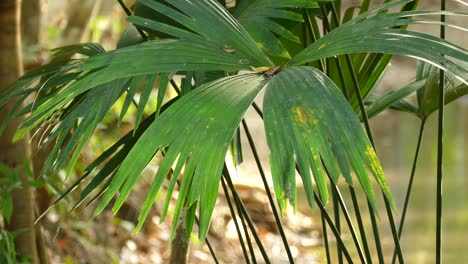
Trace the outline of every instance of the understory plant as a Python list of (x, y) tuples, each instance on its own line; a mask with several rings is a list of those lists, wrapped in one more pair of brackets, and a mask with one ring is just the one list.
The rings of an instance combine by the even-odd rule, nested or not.
[[(77, 204), (97, 202), (96, 214), (101, 213), (113, 200), (112, 211), (118, 212), (145, 168), (157, 154), (163, 157), (141, 210), (135, 232), (141, 228), (162, 186), (167, 189), (162, 211), (162, 220), (167, 215), (173, 193), (177, 189), (177, 202), (174, 208), (172, 235), (181, 224), (188, 236), (197, 224), (199, 240), (206, 240), (220, 185), (228, 199), (232, 195), (231, 213), (235, 221), (246, 262), (256, 262), (250, 239), (257, 245), (265, 262), (270, 262), (249, 215), (235, 189), (225, 162), (227, 153), (237, 163), (243, 162), (240, 131), (244, 130), (256, 160), (290, 263), (294, 262), (278, 213), (289, 205), (296, 207), (298, 172), (310, 207), (319, 207), (324, 233), (330, 232), (335, 237), (340, 261), (384, 262), (384, 257), (394, 252), (382, 252), (376, 213), (377, 206), (385, 206), (386, 214), (379, 217), (388, 219), (395, 249), (395, 259), (403, 264), (405, 258), (399, 244), (398, 218), (401, 208), (396, 208), (385, 176), (375, 151), (368, 119), (389, 108), (415, 113), (423, 122), (429, 114), (467, 93), (467, 50), (441, 38), (407, 29), (410, 24), (428, 24), (465, 30), (439, 20), (438, 16), (467, 16), (461, 13), (445, 11), (416, 11), (417, 1), (405, 0), (386, 1), (375, 9), (369, 11), (370, 1), (363, 0), (360, 5), (342, 11), (341, 1), (275, 0), (239, 0), (235, 1), (197, 0), (137, 0), (134, 6), (124, 8), (132, 25), (125, 31), (114, 50), (107, 51), (97, 43), (81, 43), (52, 50), (53, 58), (49, 63), (24, 75), (0, 96), (0, 107), (14, 101), (16, 105), (8, 116), (26, 116), (13, 139), (18, 139), (32, 131), (41, 144), (55, 144), (42, 171), (44, 175), (63, 169), (69, 174), (98, 126), (118, 99), (125, 96), (120, 115), (120, 121), (131, 107), (136, 107), (135, 126), (87, 166), (84, 173), (58, 200), (66, 196), (78, 185), (85, 184)], [(415, 82), (383, 95), (374, 94), (393, 54), (415, 58), (421, 61)], [(252, 106), (263, 120), (268, 145), (274, 196), (269, 191), (268, 180), (260, 163), (244, 114)], [(373, 228), (372, 233), (363, 226), (356, 192), (364, 192)], [(349, 188), (351, 202), (342, 198), (338, 184), (342, 179)], [(152, 93), (157, 93), (157, 105), (151, 115), (145, 115)], [(341, 233), (345, 227), (349, 230), (353, 243), (345, 243)], [(167, 89), (173, 89), (178, 95), (167, 102), (163, 99)], [(328, 237), (324, 235), (327, 261), (331, 262)], [(31, 94), (35, 100), (24, 108), (18, 107)], [(348, 212), (350, 206), (355, 210), (357, 230)], [(259, 107), (254, 100), (264, 90), (263, 105)], [(416, 92), (418, 106), (414, 106), (410, 97)], [(333, 200), (333, 213), (324, 206)], [(377, 205), (378, 196), (383, 196), (384, 205)], [(349, 247), (353, 247), (358, 256), (351, 256)], [(174, 78), (182, 79), (178, 86)]]

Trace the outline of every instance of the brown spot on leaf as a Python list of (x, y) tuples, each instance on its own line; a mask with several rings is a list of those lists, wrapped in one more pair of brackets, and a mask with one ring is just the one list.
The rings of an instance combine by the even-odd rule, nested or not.
[(302, 106), (298, 106), (298, 107), (293, 108), (293, 110), (295, 118), (296, 121), (302, 124), (317, 124), (318, 121), (317, 120), (313, 118), (313, 110), (310, 110)]

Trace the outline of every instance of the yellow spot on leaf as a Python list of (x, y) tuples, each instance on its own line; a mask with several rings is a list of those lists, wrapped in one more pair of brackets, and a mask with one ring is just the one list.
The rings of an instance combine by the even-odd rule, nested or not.
[(370, 165), (372, 172), (376, 173), (378, 175), (383, 175), (383, 172), (375, 152), (372, 146), (367, 146), (366, 149), (365, 153), (368, 158), (369, 158), (371, 163)]
[(327, 44), (322, 44), (318, 49), (322, 49), (327, 46), (325, 45)]
[(293, 111), (295, 115), (295, 120), (300, 123), (304, 124), (308, 123), (310, 124), (314, 124), (314, 125), (318, 123), (318, 120), (312, 117), (313, 111), (311, 110), (306, 109), (305, 107), (300, 106), (294, 108)]
[(293, 110), (296, 116), (295, 116), (296, 121), (304, 124), (308, 122), (310, 119), (310, 117), (307, 112), (307, 111), (308, 110), (303, 107), (297, 107), (293, 109)]

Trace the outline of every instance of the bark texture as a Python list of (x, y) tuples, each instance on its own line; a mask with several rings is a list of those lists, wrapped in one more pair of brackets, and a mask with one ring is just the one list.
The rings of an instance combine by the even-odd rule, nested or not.
[(175, 236), (172, 242), (171, 250), (171, 254), (169, 262), (171, 264), (183, 264), (188, 263), (188, 257), (190, 242), (190, 240), (186, 233), (186, 218), (185, 211), (183, 211), (182, 215), (175, 232)]
[(26, 72), (40, 66), (42, 62), (40, 55), (39, 57), (41, 46), (40, 44), (41, 40), (41, 0), (23, 0), (21, 7), (21, 31), (23, 55), (23, 67)]
[[(0, 28), (2, 39), (0, 42), (0, 91), (7, 88), (12, 83), (21, 75), (23, 70), (21, 48), (20, 14), (21, 0), (2, 0), (0, 3)], [(34, 224), (33, 188), (26, 188), (17, 189), (12, 193), (14, 206), (11, 222), (6, 226), (10, 230), (24, 230), (16, 239), (15, 244), (18, 252), (31, 257), (31, 263), (38, 263), (38, 257)], [(30, 153), (28, 139), (26, 138), (15, 143), (11, 140), (18, 127), (20, 120), (14, 118), (8, 125), (5, 131), (0, 137), (0, 162), (12, 168), (22, 168), (24, 157), (29, 157)], [(0, 111), (0, 120), (3, 120), (11, 106), (11, 104)], [(27, 180), (27, 175), (23, 168), (21, 175), (23, 181)]]

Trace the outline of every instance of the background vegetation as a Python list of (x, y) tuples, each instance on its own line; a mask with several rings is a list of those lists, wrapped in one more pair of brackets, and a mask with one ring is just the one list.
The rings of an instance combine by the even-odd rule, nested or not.
[[(45, 236), (55, 237), (55, 240), (47, 239), (46, 241), (52, 241), (49, 247), (53, 249), (52, 260), (57, 262), (73, 261), (73, 259), (86, 258), (88, 262), (107, 263), (109, 259), (124, 260), (129, 262), (145, 262), (152, 257), (151, 261), (161, 262), (171, 257), (172, 261), (178, 261), (168, 255), (168, 241), (171, 238), (170, 225), (176, 230), (174, 222), (180, 212), (186, 212), (179, 191), (179, 202), (177, 202), (177, 196), (166, 195), (166, 187), (170, 189), (175, 185), (177, 177), (171, 175), (178, 175), (177, 171), (183, 163), (179, 161), (180, 165), (173, 167), (175, 172), (172, 172), (166, 178), (169, 180), (155, 197), (157, 207), (165, 204), (163, 208), (149, 209), (148, 202), (142, 203), (147, 198), (148, 191), (154, 192), (156, 189), (150, 187), (153, 178), (156, 173), (156, 178), (165, 177), (164, 166), (169, 170), (172, 163), (170, 156), (192, 146), (195, 151), (202, 143), (196, 139), (197, 123), (193, 123), (193, 118), (189, 113), (197, 111), (197, 106), (190, 103), (190, 99), (211, 89), (226, 89), (228, 98), (235, 98), (245, 91), (234, 85), (237, 80), (251, 83), (252, 88), (257, 89), (272, 79), (267, 91), (276, 91), (265, 95), (266, 104), (262, 101), (263, 95), (254, 103), (254, 110), (246, 115), (246, 121), (256, 120), (258, 114), (263, 114), (257, 105), (264, 105), (266, 129), (280, 131), (285, 128), (277, 127), (267, 120), (280, 120), (289, 118), (287, 115), (287, 107), (277, 112), (277, 106), (282, 104), (291, 94), (301, 93), (306, 99), (295, 108), (297, 114), (295, 121), (297, 122), (288, 132), (282, 131), (289, 137), (305, 128), (296, 125), (306, 123), (313, 112), (303, 112), (313, 106), (301, 108), (300, 104), (307, 105), (313, 99), (316, 105), (323, 105), (318, 109), (326, 109), (327, 106), (324, 102), (329, 102), (335, 108), (330, 111), (347, 112), (344, 98), (350, 100), (350, 105), (359, 114), (353, 117), (354, 113), (342, 116), (327, 116), (319, 121), (331, 122), (334, 125), (317, 129), (334, 129), (339, 127), (354, 137), (365, 139), (364, 134), (354, 129), (352, 124), (346, 128), (345, 122), (340, 118), (360, 118), (359, 112), (366, 107), (367, 116), (360, 117), (366, 123), (367, 134), (374, 136), (378, 155), (396, 155), (404, 158), (401, 148), (395, 150), (394, 145), (389, 152), (379, 149), (379, 143), (385, 146), (385, 134), (382, 144), (377, 140), (378, 136), (375, 136), (375, 128), (388, 125), (387, 112), (381, 112), (388, 107), (401, 111), (413, 113), (416, 118), (421, 120), (421, 131), (428, 127), (432, 128), (431, 120), (427, 117), (438, 108), (438, 81), (440, 78), (436, 69), (420, 63), (418, 69), (413, 71), (416, 74), (416, 79), (410, 80), (410, 85), (396, 84), (395, 77), (391, 75), (382, 81), (390, 83), (391, 92), (385, 93), (382, 97), (382, 89), (376, 89), (382, 82), (379, 80), (391, 57), (376, 54), (366, 56), (360, 54), (350, 56), (344, 55), (342, 57), (327, 57), (335, 53), (331, 49), (329, 54), (316, 55), (314, 52), (334, 43), (350, 41), (343, 38), (340, 40), (338, 20), (333, 20), (336, 14), (340, 14), (340, 7), (343, 15), (343, 22), (351, 18), (353, 9), (355, 14), (364, 10), (369, 2), (355, 3), (360, 5), (360, 9), (355, 8), (346, 9), (346, 5), (342, 6), (339, 0), (335, 6), (322, 2), (319, 9), (311, 8), (313, 4), (303, 4), (311, 9), (308, 11), (285, 12), (280, 6), (268, 9), (268, 2), (257, 1), (258, 6), (253, 8), (247, 2), (238, 1), (239, 7), (230, 9), (256, 41), (266, 41), (265, 43), (272, 44), (262, 48), (265, 53), (255, 52), (248, 48), (248, 41), (239, 42), (238, 35), (224, 36), (231, 45), (221, 44), (222, 52), (214, 56), (201, 52), (203, 49), (210, 47), (213, 51), (219, 44), (217, 39), (220, 36), (210, 32), (207, 26), (200, 27), (197, 22), (178, 20), (167, 9), (169, 16), (180, 24), (175, 24), (183, 31), (163, 27), (143, 18), (134, 17), (130, 21), (141, 26), (149, 37), (167, 38), (166, 34), (182, 39), (167, 46), (164, 41), (147, 43), (157, 43), (156, 49), (150, 53), (140, 48), (146, 44), (137, 44), (142, 41), (141, 35), (134, 27), (126, 31), (117, 43), (117, 48), (121, 49), (122, 52), (103, 53), (104, 49), (99, 44), (69, 46), (55, 51), (54, 60), (43, 68), (26, 75), (15, 84), (17, 87), (26, 85), (39, 75), (42, 79), (38, 91), (41, 91), (34, 99), (33, 109), (46, 109), (48, 100), (51, 99), (52, 104), (59, 102), (60, 92), (71, 79), (84, 77), (95, 83), (102, 83), (104, 88), (106, 82), (120, 76), (127, 77), (130, 74), (133, 77), (126, 82), (112, 84), (127, 89), (113, 95), (108, 92), (101, 93), (91, 90), (76, 97), (64, 108), (53, 108), (60, 111), (48, 111), (54, 115), (43, 115), (40, 110), (34, 110), (31, 117), (27, 117), (22, 129), (17, 132), (17, 136), (25, 135), (27, 131), (36, 135), (37, 145), (42, 145), (51, 135), (59, 135), (58, 143), (54, 149), (50, 148), (40, 155), (36, 150), (32, 150), (36, 157), (42, 157), (42, 162), (33, 156), (34, 169), (24, 175), (23, 180), (19, 180), (14, 171), (6, 167), (1, 170), (6, 179), (2, 182), (2, 214), (7, 223), (14, 202), (9, 200), (12, 189), (24, 189), (25, 186), (33, 186), (40, 197), (37, 216), (50, 205), (52, 195), (61, 196), (70, 202), (58, 204), (41, 220), (45, 230)], [(375, 217), (373, 210), (368, 211), (367, 202), (370, 207), (374, 206), (372, 188), (363, 183), (368, 174), (363, 172), (365, 162), (379, 180), (379, 165), (373, 168), (374, 160), (351, 162), (353, 169), (358, 171), (357, 175), (367, 192), (367, 198), (360, 192), (357, 193), (342, 182), (336, 185), (332, 183), (328, 188), (330, 188), (331, 203), (321, 210), (322, 217), (320, 218), (317, 208), (311, 212), (309, 208), (304, 206), (307, 200), (312, 204), (314, 199), (320, 204), (326, 201), (328, 194), (325, 182), (317, 178), (321, 174), (317, 169), (323, 166), (317, 164), (308, 165), (312, 160), (301, 160), (301, 155), (308, 156), (300, 147), (294, 146), (296, 155), (302, 153), (301, 155), (295, 157), (298, 164), (298, 169), (305, 180), (310, 176), (308, 170), (311, 169), (318, 185), (317, 193), (321, 197), (314, 197), (312, 185), (305, 184), (306, 192), (302, 192), (302, 187), (298, 188), (298, 194), (295, 187), (288, 189), (288, 184), (295, 185), (294, 177), (280, 178), (284, 177), (263, 164), (267, 159), (261, 156), (261, 147), (259, 157), (252, 141), (250, 140), (247, 123), (240, 127), (229, 149), (238, 154), (240, 150), (247, 155), (253, 152), (256, 163), (251, 160), (250, 163), (260, 166), (260, 174), (270, 175), (273, 172), (276, 195), (283, 193), (294, 203), (297, 195), (299, 201), (298, 211), (295, 216), (288, 212), (283, 217), (284, 228), (279, 224), (278, 218), (270, 212), (269, 204), (274, 204), (269, 188), (263, 188), (261, 181), (248, 181), (248, 184), (242, 184), (243, 177), (231, 182), (233, 178), (228, 176), (235, 172), (228, 163), (223, 170), (227, 185), (221, 185), (228, 199), (217, 198), (218, 194), (213, 191), (206, 197), (203, 194), (209, 194), (201, 189), (200, 206), (211, 206), (212, 202), (205, 202), (216, 199), (216, 208), (211, 228), (208, 230), (207, 225), (211, 216), (209, 213), (201, 211), (201, 233), (199, 238), (204, 239), (207, 233), (212, 243), (199, 244), (194, 237), (190, 260), (205, 261), (210, 259), (208, 254), (213, 249), (220, 262), (245, 257), (244, 261), (257, 261), (262, 258), (266, 261), (291, 261), (295, 258), (297, 262), (309, 263), (311, 261), (342, 261), (343, 256), (362, 261), (373, 259), (382, 261), (383, 255), (379, 255), (380, 246), (390, 262), (395, 246), (398, 249), (399, 242), (390, 234), (392, 223), (385, 222), (394, 218), (397, 219), (404, 215), (397, 214), (395, 216), (390, 209), (392, 200), (387, 192), (387, 211), (380, 212), (380, 219), (374, 222)], [(180, 109), (180, 115), (161, 120), (154, 130), (162, 139), (160, 142), (163, 145), (170, 144), (170, 140), (189, 140), (192, 137), (192, 141), (182, 141), (183, 144), (171, 147), (176, 149), (176, 152), (166, 152), (167, 149), (157, 155), (138, 178), (137, 192), (125, 200), (127, 192), (132, 183), (120, 186), (113, 183), (119, 180), (109, 180), (102, 190), (105, 190), (103, 200), (96, 209), (103, 213), (92, 223), (88, 221), (96, 208), (95, 203), (87, 207), (75, 207), (73, 201), (80, 203), (96, 188), (97, 179), (110, 175), (110, 179), (124, 176), (125, 167), (137, 161), (134, 154), (127, 163), (120, 165), (122, 158), (114, 159), (120, 155), (132, 155), (126, 147), (110, 159), (101, 170), (94, 172), (93, 169), (99, 164), (91, 162), (97, 156), (101, 155), (99, 163), (110, 157), (105, 158), (109, 151), (104, 151), (114, 144), (120, 138), (144, 137), (139, 131), (144, 131), (155, 114), (150, 113), (156, 109), (156, 115), (168, 109), (170, 114), (162, 115), (161, 117), (175, 115), (175, 109)], [(466, 60), (466, 50), (460, 47), (424, 44), (424, 41), (411, 43), (400, 42), (385, 46), (384, 38), (379, 39), (379, 32), (389, 32), (389, 27), (406, 27), (406, 22), (400, 23), (402, 21), (382, 21), (382, 28), (376, 28), (376, 31), (369, 31), (367, 26), (376, 26), (366, 20), (356, 23), (353, 27), (356, 33), (354, 41), (359, 41), (365, 33), (369, 42), (364, 46), (342, 47), (348, 49), (346, 52), (361, 52), (363, 48), (370, 51), (379, 51), (383, 49), (395, 53), (414, 52), (414, 56), (421, 56), (441, 65), (448, 66), (451, 72), (446, 78), (445, 104), (466, 94), (466, 67), (463, 66)], [(81, 42), (91, 41), (112, 43), (113, 38), (117, 38), (127, 26), (116, 22), (120, 19), (109, 19), (98, 15), (103, 2), (97, 1), (87, 7), (89, 15), (81, 19), (78, 29), (74, 31), (66, 27), (72, 27), (80, 19), (65, 22), (58, 20), (61, 24), (48, 28), (48, 37), (55, 38), (56, 44), (60, 45), (77, 41), (76, 31)], [(319, 89), (309, 96), (301, 90), (280, 94), (287, 78), (294, 79), (298, 75), (311, 82), (317, 81), (321, 73), (314, 70), (294, 68), (276, 68), (270, 65), (284, 65), (288, 57), (294, 57), (289, 64), (308, 63), (325, 72), (343, 93), (345, 96), (337, 99), (324, 96)], [(152, 67), (153, 59), (144, 56), (159, 55), (154, 58), (161, 60), (161, 56), (168, 56), (173, 48), (176, 52), (165, 62), (175, 66), (168, 67), (183, 68), (188, 64), (188, 68), (175, 75), (160, 74), (158, 78), (150, 75), (138, 76), (149, 73), (145, 67)], [(317, 142), (307, 136), (305, 144), (318, 145), (323, 164), (332, 178), (337, 176), (336, 168), (323, 143)], [(227, 70), (228, 75), (232, 75), (234, 70), (250, 70), (257, 73), (249, 81), (245, 77), (229, 77), (210, 86), (203, 86), (204, 81), (198, 83), (199, 80), (217, 79), (225, 75), (211, 70)], [(33, 65), (25, 68), (36, 67), (42, 61), (50, 60), (41, 56), (41, 45), (27, 44), (24, 54), (29, 58), (27, 65)], [(208, 114), (210, 117), (219, 115), (220, 119), (236, 113), (241, 114), (234, 111), (225, 111), (224, 105), (215, 106), (214, 101), (206, 100), (206, 110), (198, 110), (199, 114)], [(199, 62), (196, 58), (193, 61), (180, 55), (187, 54), (189, 57), (194, 54), (206, 54), (203, 62), (217, 57), (213, 68), (206, 68), (205, 73), (198, 72), (199, 68), (191, 69), (190, 63)], [(153, 13), (150, 8), (156, 4), (150, 1), (142, 1), (128, 12), (134, 12), (141, 17), (161, 18)], [(272, 159), (288, 160), (288, 151), (280, 148), (275, 150), (275, 146), (290, 142), (269, 136), (268, 140), (272, 154), (281, 153)], [(425, 54), (418, 53), (425, 49), (439, 49), (438, 52), (449, 54), (461, 60), (460, 66), (450, 64), (432, 51)], [(373, 154), (368, 144), (360, 139), (354, 142), (349, 141), (349, 144), (355, 144), (356, 148), (347, 148), (347, 155), (350, 159), (355, 155), (349, 149), (361, 149), (361, 153), (367, 152), (370, 158)], [(399, 180), (393, 180), (393, 186), (397, 186), (396, 189), (407, 187), (407, 172), (399, 171), (386, 174), (392, 186), (392, 176), (402, 174)], [(9, 233), (2, 235), (2, 252), (12, 252), (5, 256), (5, 260), (18, 258), (11, 249), (11, 237)], [(211, 164), (216, 152), (212, 143), (205, 153), (200, 154), (200, 163), (197, 166), (203, 166), (202, 159)], [(407, 254), (405, 248), (413, 245), (402, 239), (406, 261), (427, 260), (425, 255)], [(84, 67), (81, 66), (77, 72), (73, 62), (82, 57), (70, 57), (74, 52), (93, 57), (84, 61)], [(244, 158), (244, 164), (239, 164), (238, 170), (240, 175), (247, 171), (247, 175), (254, 175), (248, 158)], [(406, 193), (398, 191), (399, 195), (393, 195), (398, 212), (404, 207)], [(3, 104), (16, 95), (22, 97), (21, 93), (18, 94), (15, 85), (3, 95)], [(148, 143), (159, 144), (150, 141), (144, 144), (141, 138), (135, 147), (142, 146), (138, 151), (145, 151), (151, 156), (155, 149), (147, 148)], [(65, 163), (68, 153), (76, 146), (76, 154), (82, 154), (79, 159), (74, 153), (66, 170), (59, 170)], [(174, 244), (176, 249), (172, 251), (180, 254), (187, 243), (177, 244), (178, 235), (182, 235), (185, 233), (176, 231)], [(387, 121), (382, 124), (367, 126), (367, 117), (371, 118), (375, 115)], [(117, 217), (111, 217), (112, 212), (105, 206), (109, 201), (116, 202), (116, 207), (122, 209), (117, 213)], [(242, 247), (226, 253), (226, 244), (239, 245), (230, 238), (240, 239)], [(312, 43), (312, 47), (296, 56), (293, 56), (302, 49), (301, 45), (292, 44), (299, 39), (304, 44)], [(63, 132), (60, 135), (46, 128), (51, 121), (61, 125), (58, 127)], [(143, 226), (138, 215), (141, 209), (149, 215), (150, 221)], [(195, 208), (188, 207), (189, 218), (182, 217), (182, 223), (194, 221)], [(434, 196), (422, 198), (418, 194), (420, 191), (412, 191), (417, 200), (435, 202)], [(400, 129), (408, 129), (412, 125), (391, 127), (391, 135), (399, 134)], [(77, 187), (78, 191), (74, 193), (64, 192), (69, 187), (71, 182), (88, 183), (84, 185), (73, 184), (72, 188)], [(416, 7), (411, 1), (395, 1), (404, 4), (403, 9), (410, 10)], [(255, 145), (262, 145), (262, 139), (257, 136), (264, 133), (255, 128)], [(131, 232), (140, 222), (144, 231), (132, 237)], [(452, 250), (457, 254), (460, 252), (455, 245), (444, 251), (449, 253), (444, 258), (450, 259)], [(347, 134), (335, 135), (330, 130), (324, 136), (330, 136), (330, 142)], [(315, 39), (336, 27), (338, 28), (325, 38), (316, 42)], [(49, 75), (49, 72), (57, 72), (54, 67), (69, 67), (70, 70)], [(106, 107), (100, 109), (96, 107), (90, 108), (86, 106), (100, 104), (106, 100), (109, 100)], [(420, 145), (416, 139), (414, 141), (417, 145), (401, 143), (404, 148), (415, 147), (419, 150)], [(109, 23), (113, 25), (112, 30), (101, 31), (102, 24)], [(35, 179), (32, 171), (36, 173), (41, 170), (46, 173), (44, 177)], [(198, 14), (191, 9), (187, 14), (202, 18), (207, 11)], [(75, 132), (67, 136), (69, 124), (77, 125)], [(99, 116), (99, 126), (94, 121), (88, 124), (89, 116)], [(463, 198), (449, 199), (451, 205), (464, 202)], [(423, 160), (426, 153), (435, 153), (433, 150), (417, 151)], [(278, 196), (279, 207), (286, 208), (286, 203), (282, 200), (283, 195)], [(271, 20), (271, 16), (287, 16), (288, 20)], [(390, 122), (400, 122), (399, 120), (414, 120), (399, 116)], [(463, 177), (454, 177), (457, 184), (466, 182)], [(460, 228), (463, 227), (463, 213), (454, 218), (460, 220)], [(409, 142), (412, 133), (403, 135), (399, 140), (406, 139)], [(46, 120), (46, 126), (35, 126), (40, 123), (33, 120)], [(177, 0), (173, 4), (181, 10), (185, 10), (181, 1), (180, 6)], [(118, 163), (120, 167), (117, 174), (110, 174)], [(339, 168), (346, 178), (346, 168), (340, 164)], [(199, 39), (199, 36), (192, 36), (193, 31), (210, 41)], [(238, 163), (242, 156), (234, 155), (234, 163)], [(337, 191), (346, 192), (339, 208), (341, 195)], [(291, 23), (301, 17), (306, 23)], [(459, 149), (458, 154), (453, 156), (456, 159), (463, 159), (463, 153), (460, 155)], [(157, 224), (167, 213), (169, 219), (163, 220), (162, 225)], [(112, 44), (104, 45), (105, 50), (113, 50)], [(179, 225), (182, 228), (189, 227), (190, 230), (193, 223)], [(91, 144), (87, 142), (96, 127), (95, 136), (91, 139)], [(464, 169), (462, 165), (456, 174), (463, 175)], [(71, 113), (74, 111), (80, 116), (76, 121)], [(112, 199), (113, 193), (119, 190), (120, 196)], [(257, 19), (252, 21), (241, 16), (251, 16)], [(188, 132), (181, 133), (181, 122)], [(425, 247), (432, 255), (432, 244)], [(221, 30), (229, 29), (229, 26), (218, 25)], [(175, 25), (170, 20), (161, 20), (169, 25)], [(457, 111), (457, 116), (464, 120), (463, 113)], [(380, 43), (376, 50), (370, 42)], [(231, 199), (226, 191), (229, 188), (234, 198)], [(140, 124), (138, 132), (132, 132), (132, 129)], [(31, 167), (27, 161), (21, 170)], [(375, 234), (376, 230), (381, 230), (381, 236), (377, 237)], [(413, 209), (413, 216), (420, 213), (418, 209)], [(380, 184), (385, 192), (386, 185), (380, 180)], [(283, 25), (289, 29), (286, 31), (276, 25)], [(205, 172), (211, 175), (214, 172), (209, 168)], [(196, 174), (195, 179), (200, 179), (203, 174)], [(149, 92), (154, 88), (158, 88), (155, 94)], [(324, 83), (324, 87), (331, 87), (331, 83)], [(184, 40), (191, 40), (189, 45), (184, 44)], [(410, 96), (416, 92), (416, 101)], [(450, 142), (459, 142), (457, 136)], [(411, 171), (409, 179), (415, 174), (415, 170)], [(354, 208), (348, 217), (348, 208)], [(69, 12), (76, 12), (77, 8), (71, 8)], [(211, 176), (215, 178), (205, 178), (213, 180), (216, 179), (216, 173)], [(67, 7), (62, 6), (58, 10), (67, 10)], [(180, 98), (182, 100), (176, 104), (171, 104)], [(459, 208), (453, 209), (453, 212), (461, 212)], [(266, 27), (262, 28), (258, 24), (265, 23)], [(268, 109), (268, 102), (275, 107)], [(273, 39), (281, 35), (279, 42)], [(127, 66), (134, 62), (135, 68)], [(269, 25), (275, 34), (270, 34)], [(283, 79), (275, 76), (290, 76)], [(234, 4), (230, 2), (227, 3), (229, 8)], [(385, 208), (381, 202), (378, 208)], [(223, 139), (229, 144), (230, 138)], [(95, 177), (89, 182), (87, 177)], [(266, 179), (262, 182), (266, 184), (270, 181)], [(71, 214), (66, 214), (67, 211), (74, 210)], [(224, 231), (232, 229), (232, 234)], [(361, 69), (360, 72), (354, 72), (354, 69)], [(202, 88), (189, 91), (202, 85)], [(133, 62), (131, 57), (139, 58)], [(87, 90), (86, 85), (81, 85), (81, 87)], [(216, 150), (223, 155), (222, 149)], [(292, 1), (296, 6), (300, 2)], [(255, 13), (263, 9), (264, 13)], [(81, 16), (87, 12), (78, 12)], [(322, 14), (328, 14), (326, 20)], [(74, 88), (80, 88), (80, 85), (74, 85)], [(348, 197), (347, 191), (349, 189), (351, 195)], [(289, 7), (285, 0), (284, 7)], [(166, 50), (159, 54), (159, 49)], [(205, 109), (203, 104), (198, 109)], [(428, 149), (433, 144), (426, 144)], [(54, 152), (61, 149), (61, 154)], [(238, 212), (240, 218), (234, 217)], [(206, 7), (199, 6), (201, 11)], [(29, 43), (34, 43), (34, 40), (28, 40)], [(374, 127), (374, 133), (371, 131), (371, 126)], [(384, 170), (388, 165), (383, 163)], [(351, 90), (353, 86), (359, 90)], [(63, 89), (63, 91), (71, 91), (71, 89)], [(216, 189), (212, 183), (210, 188)], [(92, 246), (93, 242), (100, 246)], [(316, 128), (308, 127), (309, 131)], [(368, 20), (378, 22), (378, 19)], [(317, 23), (322, 23), (322, 29)], [(372, 39), (374, 33), (377, 39)], [(169, 89), (166, 89), (167, 84), (170, 84)], [(80, 132), (80, 127), (86, 129)], [(343, 229), (340, 231), (340, 221)], [(136, 107), (132, 106), (133, 99)], [(134, 45), (135, 48), (125, 46)], [(285, 172), (285, 168), (278, 170)], [(297, 17), (293, 14), (296, 13), (300, 15)], [(269, 53), (270, 57), (263, 56)], [(228, 60), (231, 66), (225, 63)], [(154, 69), (159, 72), (158, 66)], [(208, 25), (210, 20), (204, 22)], [(125, 64), (127, 68), (120, 67)], [(360, 100), (361, 95), (365, 101)], [(415, 122), (407, 121), (413, 125)], [(403, 254), (399, 256), (402, 261)], [(299, 139), (301, 134), (296, 134)], [(415, 163), (418, 156), (414, 157)], [(136, 180), (136, 175), (131, 178)], [(385, 13), (381, 13), (383, 19)], [(416, 43), (420, 50), (416, 49)], [(410, 51), (404, 49), (410, 47)], [(96, 70), (99, 74), (93, 74)], [(58, 84), (50, 84), (56, 81)], [(72, 118), (66, 118), (71, 114)], [(145, 132), (147, 139), (149, 134)], [(49, 171), (47, 168), (55, 168)], [(126, 179), (126, 182), (134, 181)], [(219, 30), (214, 27), (213, 31)], [(239, 211), (236, 213), (235, 206)], [(409, 218), (410, 227), (412, 222)], [(47, 161), (44, 158), (49, 156)], [(341, 32), (345, 33), (345, 28)], [(447, 124), (451, 126), (451, 121)], [(336, 158), (340, 162), (340, 157)], [(178, 204), (175, 211), (173, 209)], [(209, 244), (212, 248), (207, 248)], [(146, 47), (151, 48), (150, 44)], [(112, 68), (113, 63), (116, 67)], [(452, 218), (444, 217), (449, 220)], [(336, 242), (337, 250), (334, 245)]]

